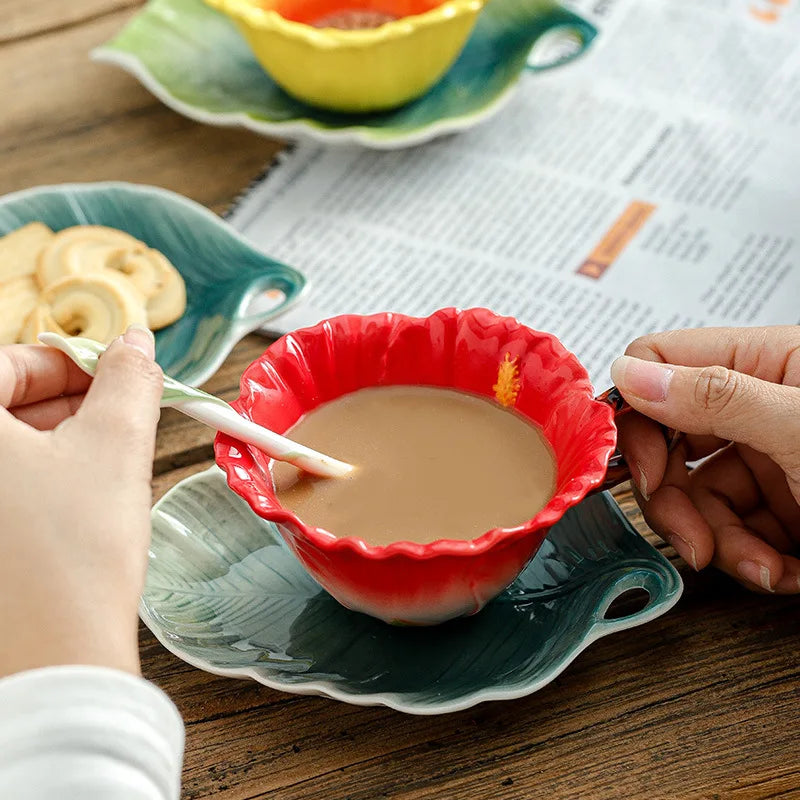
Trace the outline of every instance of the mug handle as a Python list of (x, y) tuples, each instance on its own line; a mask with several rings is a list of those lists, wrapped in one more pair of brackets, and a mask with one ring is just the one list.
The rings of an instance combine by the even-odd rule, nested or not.
[[(630, 479), (631, 472), (618, 446), (609, 459), (605, 479), (592, 493), (608, 490)], [(604, 402), (613, 408), (615, 424), (624, 415), (630, 413), (633, 409), (626, 401), (617, 387), (614, 386), (595, 398), (598, 402)], [(677, 430), (668, 428), (660, 425), (667, 444), (668, 452), (672, 451), (678, 444), (683, 434)]]
[(540, 72), (564, 65), (576, 59), (584, 53), (598, 34), (598, 30), (590, 23), (575, 14), (557, 6), (544, 15), (541, 28), (532, 44), (528, 59), (535, 49), (542, 36), (558, 31), (562, 31), (573, 35), (577, 41), (577, 49), (545, 64), (532, 64), (526, 61), (525, 68), (533, 72)]

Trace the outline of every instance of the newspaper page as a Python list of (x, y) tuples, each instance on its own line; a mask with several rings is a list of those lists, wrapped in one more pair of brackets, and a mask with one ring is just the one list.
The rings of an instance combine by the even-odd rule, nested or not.
[(230, 216), (232, 224), (273, 257), (303, 270), (312, 285), (304, 302), (269, 326), (277, 334), (340, 313), (394, 311), (423, 316), (443, 306), (485, 306), (538, 329), (553, 332), (584, 362), (597, 389), (609, 384), (608, 366), (633, 338), (648, 332), (688, 326), (800, 323), (800, 268), (798, 246), (800, 202), (800, 3), (769, 0), (579, 0), (569, 4), (601, 29), (596, 44), (579, 60), (548, 72), (524, 74), (513, 97), (496, 116), (470, 130), (414, 148), (390, 152), (306, 143), (294, 147), (241, 201)]

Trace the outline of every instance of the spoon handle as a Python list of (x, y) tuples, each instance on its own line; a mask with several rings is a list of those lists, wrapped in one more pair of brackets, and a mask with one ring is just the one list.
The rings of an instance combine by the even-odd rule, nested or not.
[[(161, 407), (171, 407), (219, 431), (233, 436), (260, 449), (273, 459), (290, 463), (312, 474), (324, 477), (344, 477), (352, 472), (353, 466), (308, 448), (269, 430), (241, 416), (225, 401), (198, 389), (183, 384), (165, 374)], [(92, 340), (79, 337), (66, 338), (54, 333), (41, 333), (38, 338), (42, 343), (62, 351), (89, 375), (94, 376), (100, 355), (105, 351), (105, 346)]]
[(327, 477), (342, 477), (353, 471), (350, 465), (318, 452), (275, 433), (241, 416), (230, 406), (217, 398), (211, 398), (216, 402), (209, 402), (204, 399), (189, 399), (175, 403), (173, 407), (185, 414), (219, 431), (235, 437), (262, 450), (274, 459), (287, 462), (310, 473)]

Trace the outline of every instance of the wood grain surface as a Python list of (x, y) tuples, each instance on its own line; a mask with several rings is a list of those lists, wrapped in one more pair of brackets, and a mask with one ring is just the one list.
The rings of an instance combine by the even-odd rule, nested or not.
[[(526, 800), (530, 798), (800, 798), (800, 599), (752, 595), (713, 570), (696, 575), (646, 529), (626, 488), (617, 497), (640, 531), (676, 563), (687, 587), (675, 610), (646, 626), (596, 642), (552, 684), (526, 699), (486, 704), (454, 715), (416, 718), (381, 708), (360, 708), (324, 699), (287, 695), (250, 683), (219, 678), (193, 669), (166, 652), (144, 627), (140, 636), (144, 673), (173, 697), (187, 723), (184, 798), (314, 800)], [(166, 109), (124, 72), (88, 61), (88, 51), (113, 35), (137, 11), (138, 0), (0, 0), (0, 194), (46, 183), (116, 179), (165, 186), (221, 212), (282, 145), (240, 130), (203, 127)], [(212, 464), (211, 433), (201, 425), (167, 410), (161, 421), (155, 464), (154, 495), (157, 499), (176, 482)], [(242, 341), (206, 387), (224, 398), (235, 398), (241, 371), (268, 343), (255, 335)]]

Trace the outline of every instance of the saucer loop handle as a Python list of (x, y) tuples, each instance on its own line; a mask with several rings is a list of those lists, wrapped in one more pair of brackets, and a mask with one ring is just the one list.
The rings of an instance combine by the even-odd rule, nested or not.
[[(591, 24), (577, 15), (565, 9), (558, 7), (536, 17), (537, 31), (525, 66), (527, 70), (534, 72), (542, 72), (568, 63), (580, 57), (588, 48), (598, 33), (597, 29)], [(547, 58), (548, 52), (552, 49), (556, 52), (553, 58)]]
[(296, 302), (303, 293), (306, 285), (305, 277), (292, 267), (273, 261), (267, 272), (252, 283), (246, 296), (235, 313), (234, 321), (244, 333), (264, 325), (273, 318), (280, 315)]
[[(605, 479), (595, 491), (604, 491), (612, 488), (630, 479), (632, 474), (618, 446), (608, 461)], [(632, 407), (628, 404), (617, 387), (613, 386), (597, 397), (597, 401), (606, 403), (612, 407), (614, 414), (614, 421), (616, 425), (621, 417), (633, 411)], [(661, 426), (667, 445), (668, 451), (672, 451), (678, 443), (682, 435), (679, 431)]]
[[(676, 594), (681, 595), (682, 586), (679, 576), (667, 565), (634, 561), (616, 570), (603, 581), (598, 582), (599, 595), (593, 600), (596, 604), (592, 629), (600, 635), (614, 633), (641, 624), (659, 615), (674, 602)], [(643, 607), (611, 618), (607, 617), (608, 612), (614, 602), (632, 590), (644, 590), (649, 595)]]

